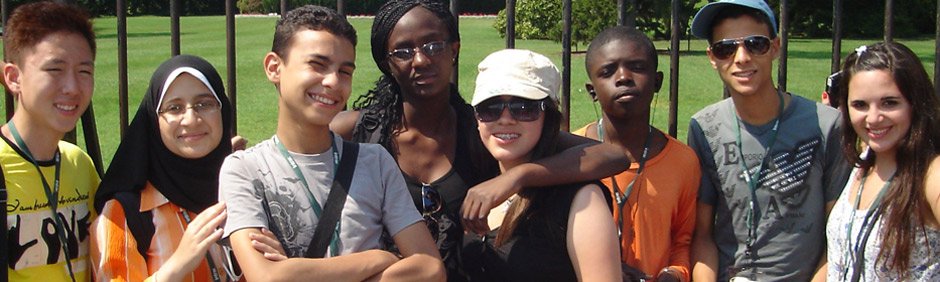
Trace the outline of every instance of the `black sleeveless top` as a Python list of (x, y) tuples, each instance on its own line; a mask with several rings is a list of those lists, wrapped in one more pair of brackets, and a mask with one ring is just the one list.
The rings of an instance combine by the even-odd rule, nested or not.
[[(461, 223), (460, 210), (468, 189), (499, 174), (497, 163), (484, 147), (480, 138), (472, 108), (461, 100), (451, 99), (451, 104), (455, 109), (457, 122), (455, 159), (450, 171), (440, 178), (427, 185), (439, 195), (440, 208), (431, 211), (425, 210), (422, 197), (422, 189), (425, 184), (403, 173), (409, 191), (419, 213), (425, 216), (426, 223), (432, 221), (428, 226), (439, 250), (447, 271), (448, 281), (466, 281), (466, 276), (461, 267), (460, 255), (464, 233)], [(384, 119), (383, 113), (368, 108), (360, 109), (360, 116), (354, 129), (352, 141), (377, 143), (380, 139), (382, 128), (377, 121)], [(385, 237), (385, 243), (390, 251), (397, 251), (390, 237)], [(398, 157), (392, 152), (393, 157)]]
[(511, 239), (498, 248), (494, 246), (495, 239), (498, 229), (490, 232), (483, 237), (471, 233), (466, 236), (462, 255), (465, 269), (472, 281), (577, 281), (577, 276), (568, 254), (566, 236), (569, 213), (573, 199), (579, 190), (589, 183), (579, 183), (537, 188), (537, 193), (546, 193), (532, 200), (529, 208), (520, 215)]

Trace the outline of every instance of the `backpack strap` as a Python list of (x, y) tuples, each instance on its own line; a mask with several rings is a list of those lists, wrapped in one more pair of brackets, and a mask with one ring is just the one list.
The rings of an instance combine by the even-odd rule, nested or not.
[(124, 211), (126, 221), (132, 235), (135, 239), (137, 243), (137, 249), (139, 253), (145, 257), (149, 249), (152, 238), (155, 232), (155, 228), (153, 224), (153, 218), (152, 211), (140, 211), (140, 193), (123, 191), (125, 192), (119, 192), (114, 195), (114, 199), (120, 203)]
[(326, 202), (324, 205), (324, 211), (315, 229), (314, 235), (304, 257), (311, 258), (324, 258), (328, 246), (334, 234), (344, 205), (349, 191), (352, 178), (358, 156), (359, 144), (347, 141), (343, 141), (343, 150), (338, 169), (337, 170)]
[(384, 127), (381, 122), (385, 117), (384, 111), (378, 111), (368, 108), (360, 109), (360, 114), (356, 124), (354, 127), (352, 141), (356, 142), (378, 144), (382, 136)]

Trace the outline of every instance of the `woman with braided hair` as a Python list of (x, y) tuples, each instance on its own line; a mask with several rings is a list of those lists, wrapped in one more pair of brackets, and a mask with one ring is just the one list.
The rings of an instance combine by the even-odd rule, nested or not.
[(381, 144), (395, 157), (418, 209), (425, 219), (441, 253), (451, 281), (464, 279), (458, 259), (464, 229), (480, 234), (490, 230), (486, 222), (490, 209), (500, 204), (523, 187), (535, 187), (597, 179), (622, 171), (629, 165), (623, 153), (615, 148), (565, 133), (559, 135), (559, 148), (564, 151), (550, 158), (519, 166), (499, 175), (499, 168), (493, 157), (482, 145), (472, 107), (461, 97), (451, 80), (459, 53), (460, 41), (455, 18), (442, 2), (431, 0), (392, 0), (383, 5), (376, 13), (371, 35), (372, 56), (382, 73), (374, 88), (356, 100), (353, 111), (341, 113), (332, 121), (331, 129), (345, 138), (355, 141)]

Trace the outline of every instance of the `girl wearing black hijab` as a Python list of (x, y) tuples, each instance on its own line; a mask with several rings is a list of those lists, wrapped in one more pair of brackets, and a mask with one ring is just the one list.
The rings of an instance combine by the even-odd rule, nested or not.
[(217, 203), (218, 173), (224, 159), (231, 151), (232, 108), (224, 92), (221, 78), (213, 66), (201, 58), (188, 55), (181, 55), (172, 58), (160, 65), (153, 75), (148, 89), (95, 195), (95, 207), (100, 215), (91, 226), (91, 255), (94, 280), (143, 281), (226, 281), (228, 277), (222, 267), (222, 252), (216, 242), (223, 235), (220, 226), (226, 216), (224, 203)]

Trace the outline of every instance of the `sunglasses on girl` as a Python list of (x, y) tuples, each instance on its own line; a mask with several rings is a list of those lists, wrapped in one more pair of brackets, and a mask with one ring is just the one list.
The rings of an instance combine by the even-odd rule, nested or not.
[(730, 58), (737, 52), (740, 44), (744, 44), (745, 48), (750, 53), (753, 55), (764, 55), (769, 51), (771, 44), (771, 39), (765, 36), (759, 35), (754, 35), (745, 37), (733, 39), (725, 39), (715, 42), (710, 45), (710, 49), (712, 54), (716, 59), (723, 60)]
[(476, 117), (481, 122), (492, 122), (499, 119), (504, 109), (508, 108), (511, 117), (517, 121), (528, 122), (537, 120), (545, 109), (545, 105), (543, 100), (531, 100), (519, 98), (513, 98), (507, 101), (498, 99), (491, 99), (483, 102), (475, 107)]
[(424, 44), (422, 46), (413, 48), (403, 48), (395, 49), (389, 52), (387, 56), (403, 61), (408, 61), (414, 58), (419, 50), (427, 56), (432, 57), (437, 55), (441, 53), (445, 50), (446, 44), (444, 41), (437, 41)]

